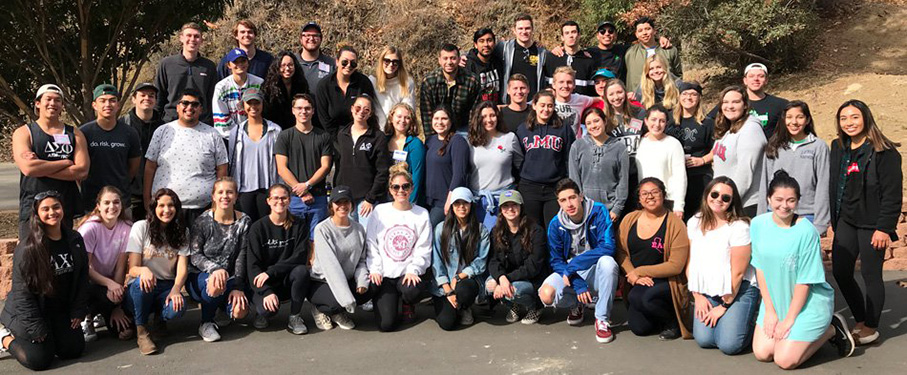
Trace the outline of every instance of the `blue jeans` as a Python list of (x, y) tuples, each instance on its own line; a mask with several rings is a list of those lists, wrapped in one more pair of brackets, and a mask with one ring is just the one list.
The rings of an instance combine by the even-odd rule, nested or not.
[[(359, 212), (363, 203), (367, 203), (365, 199), (363, 199), (353, 202), (353, 210), (350, 215), (352, 219), (360, 224), (363, 228), (367, 228), (369, 218), (371, 214), (364, 216), (360, 216)], [(377, 204), (373, 205), (373, 209)]]
[[(602, 256), (592, 268), (578, 272), (579, 276), (587, 282), (591, 294), (598, 299), (595, 303), (595, 317), (601, 321), (608, 322), (613, 302), (613, 297), (617, 283), (618, 271), (618, 265), (612, 256)], [(555, 272), (546, 278), (543, 284), (551, 285), (555, 290), (555, 297), (552, 306), (563, 308), (572, 308), (578, 304), (577, 294), (572, 287), (567, 287), (564, 283), (562, 275)]]
[[(743, 280), (733, 303), (719, 320), (714, 327), (709, 327), (694, 317), (693, 322), (693, 335), (698, 345), (704, 348), (719, 348), (724, 354), (731, 355), (738, 354), (747, 348), (751, 343), (755, 325), (756, 312), (760, 303), (760, 292), (757, 287)], [(722, 298), (718, 297), (705, 296), (713, 307), (720, 305)]]
[(474, 207), (478, 221), (484, 225), (486, 229), (490, 232), (496, 224), (497, 216), (499, 212), (498, 201), (501, 192), (494, 192), (487, 194), (480, 194), (483, 192), (474, 192), (478, 198), (477, 204)]
[(302, 220), (305, 220), (309, 227), (309, 239), (313, 239), (314, 230), (315, 226), (327, 217), (327, 197), (322, 195), (320, 196), (314, 196), (314, 201), (310, 204), (304, 203), (302, 199), (296, 195), (292, 195), (290, 200), (289, 213)]
[[(226, 290), (220, 295), (216, 297), (211, 297), (207, 292), (207, 282), (210, 274), (202, 272), (190, 274), (186, 288), (191, 298), (196, 301), (201, 305), (201, 323), (213, 322), (217, 309), (221, 308), (227, 315), (232, 317), (232, 304), (228, 303), (228, 297), (230, 293), (234, 288), (237, 280), (233, 277), (228, 278), (226, 284)], [(249, 299), (250, 295), (249, 291), (244, 291)]]
[(127, 293), (124, 300), (124, 304), (125, 308), (133, 312), (134, 319), (136, 326), (142, 326), (147, 325), (148, 317), (153, 310), (158, 311), (161, 319), (165, 321), (181, 317), (185, 311), (186, 307), (185, 302), (180, 310), (174, 310), (171, 303), (167, 302), (167, 298), (174, 285), (174, 280), (157, 280), (155, 285), (152, 291), (147, 293), (142, 290), (140, 284), (140, 278), (134, 278), (127, 286)]
[[(537, 309), (541, 304), (538, 297), (538, 293), (536, 288), (530, 281), (512, 281), (511, 284), (514, 289), (513, 297), (503, 297), (505, 303), (510, 303), (519, 305), (531, 309)], [(494, 281), (496, 286), (498, 281), (489, 276), (486, 281), (486, 294), (490, 299), (493, 295), (494, 290), (487, 288), (489, 282)]]

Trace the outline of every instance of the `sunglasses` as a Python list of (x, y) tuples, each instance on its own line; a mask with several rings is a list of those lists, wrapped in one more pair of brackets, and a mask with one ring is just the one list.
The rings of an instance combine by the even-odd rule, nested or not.
[(401, 191), (399, 190), (407, 191), (411, 189), (412, 188), (412, 184), (408, 183), (403, 183), (405, 184), (397, 184), (391, 185), (391, 190), (396, 191)]
[(50, 190), (42, 192), (41, 192), (36, 195), (35, 195), (34, 199), (37, 203), (47, 198), (52, 197), (57, 199), (60, 200), (62, 199), (62, 195), (58, 192), (54, 190)]
[(387, 65), (399, 66), (401, 62), (401, 60), (397, 59), (390, 59), (384, 58), (383, 61), (384, 64)]
[(602, 29), (598, 30), (598, 33), (602, 35), (609, 34), (614, 34), (617, 32), (613, 29), (607, 28), (606, 29)]
[(346, 67), (348, 66), (353, 69), (357, 68), (358, 66), (358, 62), (355, 60), (341, 60), (340, 63), (342, 67)]
[(190, 101), (184, 100), (179, 102), (179, 104), (183, 106), (193, 108), (197, 108), (201, 106), (201, 103), (198, 101)]
[(713, 199), (718, 199), (720, 195), (720, 197), (722, 202), (727, 203), (728, 203), (732, 200), (732, 196), (727, 194), (720, 194), (716, 191), (712, 191), (711, 193), (710, 191), (709, 197)]

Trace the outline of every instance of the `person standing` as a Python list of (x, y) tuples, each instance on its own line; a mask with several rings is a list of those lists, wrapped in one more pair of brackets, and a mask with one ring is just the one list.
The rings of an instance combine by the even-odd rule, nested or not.
[(572, 131), (577, 140), (583, 137), (580, 118), (585, 109), (598, 104), (603, 100), (599, 98), (574, 93), (576, 72), (570, 66), (561, 66), (556, 69), (553, 75), (553, 88), (555, 95), (555, 111), (562, 121), (564, 125)]
[(529, 113), (532, 108), (527, 102), (529, 98), (529, 82), (525, 75), (517, 73), (510, 77), (507, 86), (506, 92), (510, 100), (508, 104), (500, 106), (502, 120), (505, 130), (510, 133), (515, 133), (521, 124), (525, 123)]
[(405, 66), (403, 53), (395, 47), (387, 46), (381, 52), (376, 63), (376, 71), (374, 76), (368, 76), (375, 90), (376, 98), (376, 114), (380, 128), (385, 130), (386, 124), (390, 119), (390, 110), (400, 103), (404, 103), (415, 108), (415, 82), (408, 72)]
[(492, 29), (485, 27), (477, 30), (473, 35), (474, 49), (471, 49), (466, 55), (466, 64), (465, 69), (479, 78), (481, 86), (479, 101), (490, 101), (496, 104), (501, 103), (501, 95), (503, 75), (503, 65), (502, 60), (494, 56), (494, 48), (496, 44), (496, 37)]
[(244, 93), (249, 90), (260, 91), (263, 79), (257, 76), (248, 74), (249, 59), (245, 51), (236, 47), (227, 54), (228, 67), (232, 70), (232, 75), (225, 78), (216, 84), (212, 101), (214, 119), (213, 126), (224, 139), (228, 138), (232, 129), (244, 122), (247, 117), (242, 99)]
[[(529, 83), (529, 90), (526, 97), (532, 98), (542, 86), (543, 70), (546, 60), (546, 49), (538, 45), (533, 36), (533, 19), (531, 15), (523, 13), (515, 17), (512, 32), (515, 39), (499, 42), (495, 46), (495, 55), (502, 59), (504, 67), (503, 74), (505, 78), (504, 86), (509, 88), (509, 78), (515, 74), (522, 74)], [(509, 94), (504, 94), (501, 100), (505, 103), (509, 103)]]
[[(152, 83), (139, 83), (131, 94), (133, 108), (127, 114), (120, 118), (123, 123), (135, 129), (139, 137), (142, 153), (147, 150), (155, 131), (164, 123), (159, 112), (155, 110), (158, 96), (158, 89)], [(124, 205), (130, 202), (126, 199), (131, 197), (131, 218), (136, 219), (144, 219), (146, 214), (146, 208), (143, 198), (143, 183), (146, 160), (143, 154), (140, 158), (139, 168), (131, 182), (130, 189), (123, 192)]]
[(406, 169), (413, 181), (413, 186), (410, 196), (410, 200), (413, 204), (424, 205), (424, 191), (426, 148), (424, 142), (419, 138), (420, 126), (415, 111), (411, 106), (405, 103), (398, 103), (389, 111), (389, 118), (383, 129), (388, 141), (387, 148), (392, 165), (405, 163)]
[(542, 83), (543, 87), (549, 87), (554, 85), (554, 77), (556, 70), (563, 66), (571, 67), (574, 71), (574, 86), (577, 93), (587, 96), (595, 96), (595, 89), (592, 77), (597, 68), (593, 55), (581, 47), (579, 26), (573, 19), (563, 23), (560, 28), (563, 47), (557, 51), (560, 55), (555, 55), (555, 51), (548, 51), (543, 70), (544, 78)]
[[(750, 109), (750, 114), (757, 117), (762, 127), (766, 140), (774, 134), (774, 130), (783, 120), (783, 112), (789, 100), (766, 93), (765, 88), (768, 82), (768, 75), (769, 71), (765, 65), (761, 63), (752, 63), (745, 67), (742, 81), (747, 93)], [(720, 105), (714, 108), (709, 114), (709, 116), (715, 118), (720, 109)]]
[(375, 98), (375, 91), (367, 76), (358, 71), (359, 59), (357, 50), (350, 46), (341, 46), (338, 52), (339, 66), (335, 74), (321, 81), (314, 91), (314, 97), (316, 101), (316, 114), (319, 121), (318, 126), (332, 136), (336, 139), (338, 130), (352, 122), (351, 108), (359, 96), (366, 95), (370, 98)]
[(388, 169), (390, 165), (390, 156), (388, 155), (386, 135), (377, 126), (377, 121), (372, 114), (373, 103), (372, 98), (366, 95), (361, 95), (356, 98), (350, 110), (353, 118), (351, 123), (342, 128), (337, 134), (334, 145), (336, 164), (333, 186), (350, 186), (353, 196), (354, 210), (351, 217), (365, 227), (368, 227), (368, 218), (375, 205), (382, 202), (386, 195), (384, 188), (388, 180)]
[(492, 102), (482, 102), (476, 108), (471, 119), (468, 140), (470, 148), (472, 170), (469, 185), (470, 189), (477, 198), (478, 208), (475, 213), (479, 221), (490, 231), (495, 225), (498, 215), (498, 199), (505, 190), (513, 189), (517, 181), (513, 174), (521, 169), (523, 160), (522, 150), (520, 143), (515, 134), (504, 131), (498, 107)]
[(301, 67), (310, 90), (317, 88), (323, 80), (334, 73), (336, 69), (336, 61), (334, 58), (324, 54), (321, 49), (323, 38), (322, 30), (319, 24), (311, 21), (302, 26), (300, 34), (300, 40), (301, 48), (298, 55)]
[(263, 98), (259, 91), (254, 89), (249, 89), (242, 94), (242, 104), (247, 115), (247, 119), (232, 129), (229, 135), (227, 151), (229, 163), (228, 170), (228, 175), (232, 177), (237, 185), (238, 202), (238, 209), (250, 217), (252, 223), (270, 212), (266, 201), (268, 188), (278, 182), (278, 176), (274, 151), (276, 142), (281, 131), (280, 126), (263, 118)]
[(629, 170), (629, 158), (624, 144), (609, 135), (611, 129), (602, 110), (594, 107), (586, 109), (583, 115), (583, 123), (587, 132), (587, 136), (575, 142), (571, 148), (568, 169), (570, 178), (576, 182), (586, 197), (605, 205), (609, 212), (610, 219), (614, 222), (619, 218), (627, 202)]
[(420, 93), (420, 108), (423, 127), (426, 135), (432, 134), (432, 116), (434, 109), (442, 106), (449, 107), (453, 131), (463, 134), (467, 132), (470, 113), (480, 97), (482, 87), (477, 77), (464, 69), (460, 69), (458, 65), (459, 57), (459, 48), (453, 44), (445, 43), (439, 51), (438, 60), (440, 67), (427, 75), (422, 82)]
[(653, 19), (644, 16), (639, 18), (634, 22), (633, 27), (637, 39), (637, 43), (629, 47), (624, 56), (624, 61), (627, 73), (626, 78), (626, 85), (631, 91), (635, 91), (639, 86), (645, 71), (644, 66), (646, 60), (656, 54), (662, 57), (668, 64), (664, 67), (670, 76), (683, 78), (682, 62), (677, 48), (663, 48), (656, 36), (655, 23)]
[(721, 103), (721, 113), (715, 122), (715, 141), (712, 151), (714, 176), (728, 176), (736, 183), (743, 200), (745, 215), (751, 218), (755, 217), (757, 212), (759, 192), (758, 180), (762, 172), (762, 165), (766, 140), (756, 117), (750, 115), (748, 103), (744, 89), (739, 86), (731, 86), (722, 90), (719, 96)]
[[(269, 69), (274, 60), (274, 56), (267, 52), (257, 48), (256, 43), (258, 35), (258, 29), (252, 21), (244, 19), (237, 22), (233, 27), (232, 32), (232, 36), (236, 43), (236, 48), (242, 49), (246, 54), (249, 60), (249, 66), (246, 72), (263, 79), (267, 79), (269, 74)], [(230, 52), (221, 59), (217, 67), (218, 77), (219, 81), (231, 75), (231, 69), (228, 64), (230, 61)]]
[(665, 132), (668, 111), (660, 105), (655, 105), (648, 109), (645, 121), (647, 132), (640, 143), (635, 161), (640, 181), (647, 178), (653, 177), (666, 183), (666, 194), (665, 199), (666, 207), (670, 208), (678, 218), (683, 218), (686, 191), (687, 187), (685, 160), (681, 143), (676, 138), (668, 136)]
[(200, 55), (200, 50), (204, 40), (201, 27), (197, 23), (192, 22), (182, 25), (179, 35), (182, 48), (180, 54), (168, 56), (162, 60), (157, 68), (154, 83), (160, 93), (155, 109), (162, 114), (163, 121), (168, 122), (176, 120), (179, 116), (178, 105), (181, 100), (183, 91), (190, 89), (200, 92), (199, 101), (201, 105), (201, 112), (199, 116), (202, 122), (209, 124), (213, 123), (212, 107), (210, 101), (213, 97), (218, 80), (216, 66), (214, 62)]
[[(627, 77), (626, 65), (624, 58), (626, 53), (630, 46), (624, 43), (618, 43), (618, 35), (616, 25), (612, 22), (607, 20), (598, 23), (595, 36), (598, 46), (586, 48), (596, 61), (595, 69), (606, 69), (615, 76), (610, 78), (618, 78), (622, 81), (626, 81)], [(671, 49), (671, 41), (662, 35), (659, 39), (659, 46), (664, 49)]]
[(680, 141), (684, 151), (687, 181), (687, 185), (684, 208), (684, 219), (687, 220), (699, 211), (702, 195), (706, 185), (712, 180), (712, 170), (711, 165), (713, 157), (711, 153), (714, 143), (714, 120), (703, 115), (701, 100), (702, 86), (697, 82), (681, 82), (678, 88), (680, 95), (679, 105), (674, 108), (672, 117), (673, 125), (669, 126), (665, 132)]
[(425, 191), (427, 207), (430, 213), (431, 223), (433, 227), (445, 219), (450, 209), (451, 201), (451, 193), (455, 188), (468, 186), (470, 175), (470, 149), (467, 139), (459, 134), (455, 133), (451, 110), (442, 106), (433, 110), (431, 114), (431, 127), (434, 133), (426, 139), (425, 176)]
[(292, 111), (294, 97), (299, 94), (309, 94), (309, 87), (301, 67), (295, 54), (288, 51), (281, 51), (270, 67), (267, 76), (261, 87), (264, 104), (264, 118), (274, 122), (284, 129), (292, 128), (296, 121)]

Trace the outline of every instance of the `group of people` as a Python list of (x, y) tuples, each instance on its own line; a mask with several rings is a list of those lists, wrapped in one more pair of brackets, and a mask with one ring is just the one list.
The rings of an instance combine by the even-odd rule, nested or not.
[[(430, 296), (438, 325), (446, 331), (472, 325), (474, 305), (506, 306), (506, 322), (538, 323), (544, 307), (568, 308), (567, 324), (582, 325), (587, 307), (593, 310), (596, 341), (613, 341), (611, 310), (617, 296), (626, 301), (629, 330), (637, 335), (693, 339), (701, 346), (734, 355), (751, 347), (756, 357), (787, 369), (799, 366), (828, 341), (847, 357), (855, 345), (876, 342), (885, 293), (881, 273), (885, 250), (894, 236), (902, 196), (900, 145), (884, 136), (866, 104), (854, 99), (840, 105), (835, 120), (838, 137), (829, 146), (817, 136), (808, 104), (766, 94), (768, 67), (756, 62), (743, 69), (743, 85), (722, 89), (716, 107), (706, 114), (700, 83), (683, 81), (679, 54), (667, 38), (657, 38), (653, 19), (642, 17), (634, 23), (637, 44), (617, 45), (615, 24), (604, 21), (596, 28), (597, 48), (578, 46), (579, 24), (570, 20), (561, 26), (563, 45), (547, 51), (533, 40), (533, 18), (522, 14), (514, 19), (513, 40), (498, 41), (492, 29), (475, 32), (474, 47), (463, 56), (456, 45), (444, 44), (438, 51), (439, 68), (422, 79), (416, 113), (416, 84), (406, 70), (404, 51), (389, 46), (380, 53), (374, 76), (360, 74), (357, 50), (342, 45), (334, 59), (321, 52), (322, 29), (314, 21), (301, 27), (301, 51), (273, 55), (256, 48), (257, 28), (242, 20), (233, 29), (238, 47), (226, 53), (219, 66), (197, 54), (203, 39), (199, 25), (187, 24), (181, 29), (182, 53), (162, 59), (154, 83), (140, 83), (130, 95), (134, 109), (117, 119), (122, 97), (112, 85), (99, 85), (92, 94), (97, 119), (77, 128), (62, 123), (63, 90), (51, 83), (37, 89), (34, 104), (38, 120), (14, 131), (13, 154), (20, 171), (20, 243), (14, 254), (13, 288), (1, 316), (0, 345), (29, 369), (46, 369), (55, 357), (76, 358), (96, 335), (95, 318), (122, 340), (135, 339), (142, 355), (157, 352), (154, 336), (166, 333), (166, 322), (184, 315), (188, 297), (201, 305), (199, 337), (211, 343), (232, 320), (249, 319), (257, 330), (267, 328), (285, 302), (289, 302), (288, 332), (306, 334), (303, 306), (307, 300), (317, 329), (353, 329), (356, 307), (372, 312), (379, 331), (392, 331), (415, 318), (415, 306)], [(834, 291), (826, 282), (818, 238), (833, 229), (832, 271), (856, 322), (853, 328), (834, 309)], [(855, 282), (853, 269), (859, 257), (866, 293)]]

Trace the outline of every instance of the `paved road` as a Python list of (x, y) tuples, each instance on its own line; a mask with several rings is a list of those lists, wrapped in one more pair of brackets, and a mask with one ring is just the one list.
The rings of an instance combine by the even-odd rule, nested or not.
[[(499, 310), (492, 320), (480, 318), (474, 326), (454, 332), (441, 331), (432, 318), (432, 306), (421, 305), (416, 308), (420, 322), (393, 333), (377, 333), (370, 313), (358, 312), (355, 317), (359, 327), (352, 331), (335, 330), (324, 332), (315, 329), (311, 318), (306, 318), (311, 332), (303, 336), (293, 336), (283, 330), (287, 307), (267, 332), (256, 332), (249, 326), (234, 325), (222, 330), (223, 342), (205, 344), (197, 335), (198, 309), (190, 311), (185, 317), (170, 324), (171, 336), (160, 343), (163, 351), (160, 355), (144, 357), (139, 354), (133, 341), (119, 342), (102, 332), (100, 341), (90, 344), (85, 357), (76, 362), (58, 363), (51, 373), (81, 374), (136, 373), (169, 374), (173, 373), (284, 374), (295, 373), (324, 374), (389, 374), (412, 373), (447, 374), (693, 374), (751, 374), (782, 373), (775, 365), (757, 362), (750, 353), (731, 357), (714, 350), (702, 350), (692, 341), (659, 342), (655, 337), (636, 337), (624, 326), (616, 327), (617, 339), (608, 345), (597, 344), (593, 336), (591, 314), (587, 313), (586, 325), (579, 328), (566, 326), (564, 311), (556, 314), (547, 309), (541, 323), (533, 326), (507, 325), (503, 320), (504, 311)], [(907, 317), (907, 290), (895, 287), (892, 280), (907, 277), (907, 272), (887, 272), (887, 304), (880, 329), (883, 339), (880, 345), (857, 349), (852, 358), (839, 360), (830, 346), (823, 347), (798, 373), (807, 374), (903, 374), (907, 364)], [(0, 374), (26, 373), (8, 354), (0, 358)], [(626, 321), (622, 303), (616, 303), (613, 320), (617, 323)]]
[(19, 171), (13, 163), (0, 163), (0, 210), (18, 210), (19, 180)]

